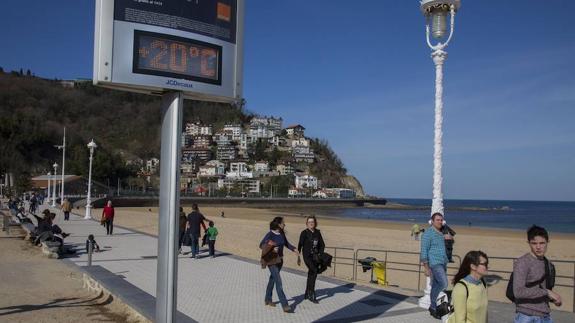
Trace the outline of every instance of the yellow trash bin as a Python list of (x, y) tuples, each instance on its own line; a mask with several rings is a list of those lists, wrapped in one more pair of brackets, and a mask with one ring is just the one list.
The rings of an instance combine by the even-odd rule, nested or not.
[(373, 272), (376, 278), (379, 285), (387, 286), (388, 284), (386, 280), (386, 262), (375, 261), (371, 263)]

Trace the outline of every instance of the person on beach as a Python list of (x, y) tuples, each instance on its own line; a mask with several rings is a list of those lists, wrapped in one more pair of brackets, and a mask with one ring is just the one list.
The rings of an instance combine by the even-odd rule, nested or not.
[(424, 229), (420, 228), (419, 224), (414, 224), (411, 229), (411, 236), (413, 240), (418, 241), (420, 240), (420, 234), (425, 231)]
[[(320, 230), (317, 227), (317, 220), (315, 216), (308, 216), (306, 220), (306, 228), (301, 232), (298, 245), (298, 251), (303, 256), (304, 262), (308, 270), (305, 298), (316, 304), (318, 303), (315, 292), (315, 284), (319, 269), (320, 261), (319, 257), (324, 252), (325, 246)], [(300, 259), (298, 255), (298, 265), (301, 263)]]
[(112, 235), (113, 233), (113, 223), (115, 211), (111, 200), (108, 200), (106, 205), (103, 210), (102, 215), (102, 221), (104, 224), (106, 228), (107, 235)]
[(218, 234), (218, 230), (217, 229), (214, 225), (214, 221), (209, 221), (209, 226), (206, 232), (207, 238), (208, 236), (209, 255), (213, 258), (215, 258), (215, 246), (216, 238)]
[(431, 280), (430, 306), (429, 309), (430, 315), (440, 320), (436, 312), (436, 301), (440, 292), (446, 289), (448, 283), (446, 270), (448, 261), (445, 246), (444, 237), (441, 231), (443, 224), (443, 214), (436, 212), (431, 216), (431, 225), (430, 229), (426, 230), (422, 236), (421, 241), (420, 260), (425, 269), (425, 273)]
[(544, 228), (534, 225), (527, 230), (528, 243), (530, 248), (530, 252), (515, 260), (513, 266), (512, 282), (514, 301), (516, 308), (516, 315), (514, 319), (514, 323), (552, 323), (553, 321), (550, 315), (550, 309), (549, 302), (553, 303), (557, 306), (561, 306), (562, 302), (561, 296), (551, 290), (554, 280), (554, 274), (550, 269), (552, 265), (545, 257), (549, 240), (548, 232)]
[(453, 253), (454, 237), (456, 234), (456, 232), (448, 226), (446, 222), (444, 220), (443, 225), (441, 231), (443, 233), (445, 242), (446, 252), (449, 263), (453, 263)]
[(186, 229), (188, 230), (191, 241), (191, 251), (192, 255), (191, 258), (195, 258), (199, 252), (199, 241), (201, 233), (201, 226), (205, 231), (205, 226), (204, 221), (209, 221), (203, 214), (199, 212), (199, 207), (195, 202), (192, 206), (192, 212), (187, 216), (187, 220)]
[(62, 210), (64, 214), (64, 219), (65, 221), (69, 221), (69, 219), (70, 213), (72, 209), (72, 205), (66, 197), (62, 205)]
[(486, 284), (483, 278), (487, 273), (488, 269), (488, 257), (483, 251), (469, 251), (466, 255), (457, 273), (454, 277), (452, 282), (454, 287), (451, 295), (451, 301), (453, 308), (453, 313), (449, 318), (448, 323), (487, 323), (487, 317), (488, 298)]
[[(262, 266), (266, 265), (270, 271), (270, 275), (267, 286), (265, 296), (265, 305), (274, 307), (276, 305), (272, 301), (272, 294), (274, 285), (284, 312), (288, 313), (292, 313), (293, 311), (286, 298), (283, 288), (280, 272), (283, 265), (283, 254), (284, 246), (299, 256), (299, 253), (294, 246), (289, 243), (285, 234), (285, 223), (282, 217), (275, 217), (270, 223), (270, 230), (261, 241), (259, 246), (262, 251)], [(267, 254), (266, 250), (270, 250), (269, 254), (273, 254), (272, 261), (267, 263), (263, 262)]]

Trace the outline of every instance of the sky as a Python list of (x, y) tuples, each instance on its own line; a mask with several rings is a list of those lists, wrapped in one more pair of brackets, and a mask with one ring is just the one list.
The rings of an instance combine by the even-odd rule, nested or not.
[[(433, 178), (434, 66), (425, 39), (425, 22), (416, 0), (388, 1), (301, 0), (283, 1), (250, 0), (246, 3), (244, 90), (248, 110), (263, 115), (282, 117), (285, 124), (302, 124), (306, 129), (306, 135), (327, 140), (351, 174), (358, 178), (368, 194), (391, 198), (431, 198)], [(445, 199), (551, 200), (575, 201), (575, 28), (572, 22), (575, 0), (532, 1), (464, 0), (456, 18), (454, 37), (447, 49), (449, 56), (444, 66), (443, 186)], [(68, 0), (52, 1), (30, 0), (4, 2), (0, 14), (0, 66), (7, 70), (29, 69), (41, 77), (68, 79), (92, 77), (94, 0)]]

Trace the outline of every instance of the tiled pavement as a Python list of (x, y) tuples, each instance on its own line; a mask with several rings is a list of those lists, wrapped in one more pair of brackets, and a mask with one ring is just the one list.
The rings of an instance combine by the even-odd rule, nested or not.
[[(316, 286), (319, 304), (314, 304), (304, 300), (302, 293), (305, 289), (306, 277), (304, 272), (288, 269), (282, 270), (283, 285), (290, 304), (295, 307), (295, 314), (282, 313), (281, 306), (272, 307), (264, 306), (263, 300), (269, 272), (262, 269), (255, 261), (227, 254), (217, 254), (216, 258), (209, 258), (205, 252), (206, 258), (196, 259), (180, 255), (178, 261), (178, 322), (323, 322), (355, 322), (359, 321), (374, 322), (440, 322), (431, 318), (426, 311), (419, 308), (415, 299), (371, 288), (364, 287), (325, 277), (319, 277)], [(77, 246), (78, 254), (65, 260), (90, 274), (115, 295), (147, 317), (153, 320), (155, 311), (156, 265), (157, 238), (143, 233), (116, 227), (112, 236), (107, 236), (104, 229), (97, 221), (83, 220), (81, 216), (72, 215), (70, 221), (64, 221), (58, 210), (57, 224), (72, 235), (66, 239), (66, 244)], [(490, 302), (489, 307), (490, 322), (511, 322), (514, 312), (513, 306), (504, 303)], [(89, 234), (93, 234), (103, 252), (93, 254), (92, 266), (88, 268), (84, 242)], [(555, 322), (575, 322), (574, 313), (557, 312), (553, 314)], [(278, 300), (274, 290), (274, 301)]]

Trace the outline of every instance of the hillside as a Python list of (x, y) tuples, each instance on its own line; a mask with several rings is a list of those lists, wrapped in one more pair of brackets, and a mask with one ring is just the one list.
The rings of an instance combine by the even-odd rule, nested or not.
[[(0, 174), (11, 172), (21, 178), (47, 173), (54, 162), (61, 163), (61, 152), (52, 146), (60, 143), (65, 125), (67, 134), (67, 152), (66, 173), (87, 176), (88, 152), (86, 144), (93, 137), (98, 145), (94, 159), (93, 177), (98, 181), (115, 183), (118, 178), (125, 184), (127, 178), (135, 177), (138, 169), (126, 165), (126, 160), (160, 157), (160, 98), (94, 87), (89, 81), (71, 83), (26, 76), (18, 72), (4, 73), (0, 71), (0, 137), (2, 141), (0, 148)], [(214, 130), (221, 129), (225, 123), (246, 125), (255, 115), (232, 105), (186, 100), (184, 107), (184, 122), (200, 122), (213, 125)], [(311, 164), (295, 166), (300, 170), (310, 172), (326, 185), (333, 186), (343, 185), (342, 179), (347, 173), (340, 160), (325, 141), (311, 138), (310, 144), (316, 153), (316, 160)], [(258, 146), (252, 158), (265, 156), (277, 160), (285, 157), (278, 150), (270, 151), (265, 155), (257, 156)]]

